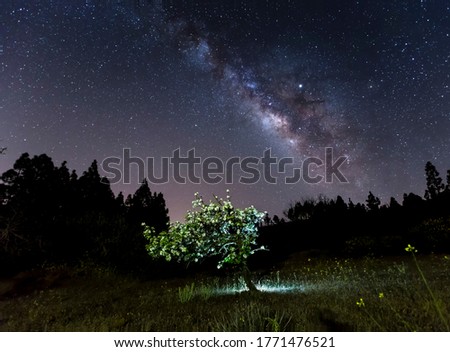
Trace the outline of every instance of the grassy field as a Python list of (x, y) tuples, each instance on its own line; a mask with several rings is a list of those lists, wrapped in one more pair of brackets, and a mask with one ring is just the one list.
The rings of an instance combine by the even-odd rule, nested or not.
[(417, 256), (418, 269), (412, 253), (406, 253), (401, 257), (349, 259), (316, 257), (309, 253), (300, 253), (291, 257), (268, 273), (255, 273), (255, 282), (262, 292), (248, 293), (239, 278), (206, 277), (202, 275), (166, 280), (140, 280), (97, 268), (86, 266), (75, 269), (55, 268), (20, 274), (16, 277), (0, 280), (0, 331), (7, 331), (449, 331), (450, 317), (448, 305), (450, 301), (450, 257), (442, 255)]

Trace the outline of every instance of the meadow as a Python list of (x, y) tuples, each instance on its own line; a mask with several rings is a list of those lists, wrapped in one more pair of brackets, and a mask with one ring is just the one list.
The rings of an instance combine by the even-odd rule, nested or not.
[(86, 264), (75, 268), (55, 267), (40, 269), (36, 275), (28, 273), (0, 281), (0, 331), (449, 331), (450, 313), (448, 306), (450, 299), (450, 257), (442, 254), (423, 255), (410, 253), (394, 257), (334, 258), (321, 256), (312, 252), (303, 252), (292, 255), (286, 260), (265, 272), (254, 271), (254, 281), (261, 292), (247, 292), (241, 279), (233, 275), (208, 275), (200, 273), (165, 279), (144, 279), (121, 274), (112, 270)]

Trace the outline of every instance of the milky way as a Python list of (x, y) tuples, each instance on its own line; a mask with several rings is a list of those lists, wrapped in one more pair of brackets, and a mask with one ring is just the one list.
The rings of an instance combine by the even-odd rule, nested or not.
[[(95, 158), (100, 161), (110, 156), (120, 156), (125, 147), (138, 157), (167, 157), (178, 147), (184, 152), (194, 147), (200, 156), (216, 156), (224, 160), (233, 156), (260, 156), (268, 147), (276, 157), (291, 157), (300, 162), (308, 157), (323, 157), (325, 148), (333, 148), (334, 154), (348, 158), (342, 169), (350, 183), (333, 183), (287, 185), (281, 181), (272, 186), (262, 181), (252, 185), (165, 184), (152, 186), (152, 190), (164, 192), (173, 218), (179, 218), (189, 206), (194, 192), (222, 194), (229, 187), (238, 204), (251, 204), (279, 215), (291, 201), (324, 193), (331, 197), (339, 195), (363, 202), (370, 190), (387, 202), (392, 195), (400, 199), (406, 191), (422, 195), (425, 187), (423, 167), (429, 159), (443, 172), (450, 167), (449, 7), (446, 1), (238, 1), (152, 1), (148, 0), (72, 1), (50, 1), (6, 1), (0, 12), (0, 142), (9, 149), (0, 159), (0, 171), (8, 170), (23, 151), (32, 154), (48, 153), (58, 164), (64, 160), (81, 174)], [(115, 184), (114, 191), (134, 192), (139, 182), (135, 177), (133, 185)]]
[[(184, 22), (178, 22), (172, 26), (177, 29), (171, 32), (188, 60), (192, 60), (205, 70), (210, 71), (217, 79), (222, 81), (243, 107), (248, 109), (244, 116), (250, 116), (265, 129), (274, 132), (295, 150), (305, 155), (311, 155), (311, 149), (327, 146), (335, 146), (342, 143), (344, 137), (342, 129), (346, 122), (342, 115), (336, 118), (344, 121), (333, 122), (331, 105), (321, 97), (321, 93), (317, 87), (308, 87), (308, 75), (300, 68), (293, 67), (291, 72), (278, 72), (286, 67), (279, 67), (272, 65), (272, 72), (264, 73), (254, 71), (262, 71), (257, 62), (254, 69), (242, 65), (238, 66), (240, 57), (228, 59), (220, 53), (208, 39), (207, 35), (194, 25)], [(305, 76), (303, 81), (295, 76)]]

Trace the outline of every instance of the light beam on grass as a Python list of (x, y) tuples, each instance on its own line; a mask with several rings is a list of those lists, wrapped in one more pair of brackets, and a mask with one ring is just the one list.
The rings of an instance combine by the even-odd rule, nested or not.
[[(304, 292), (305, 290), (305, 285), (293, 284), (267, 283), (263, 283), (261, 284), (256, 284), (257, 289), (261, 292), (278, 293), (285, 293)], [(238, 283), (238, 284), (226, 286), (226, 287), (217, 288), (215, 291), (215, 295), (230, 295), (238, 293), (245, 292), (249, 291), (244, 283)]]

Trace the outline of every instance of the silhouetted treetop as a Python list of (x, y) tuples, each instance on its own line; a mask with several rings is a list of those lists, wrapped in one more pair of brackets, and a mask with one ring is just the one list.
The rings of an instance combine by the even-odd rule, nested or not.
[(348, 208), (347, 204), (345, 202), (341, 196), (339, 194), (336, 199), (335, 206), (336, 211), (340, 213), (344, 213)]
[(446, 188), (449, 192), (450, 190), (450, 170), (447, 170), (447, 175), (446, 179), (447, 183)]
[(391, 209), (397, 209), (401, 208), (401, 206), (398, 202), (394, 197), (392, 197), (390, 198), (389, 207)]
[(167, 229), (169, 221), (168, 210), (166, 206), (165, 199), (161, 193), (152, 193), (146, 179), (144, 179), (140, 186), (133, 195), (127, 196), (126, 204), (129, 208), (129, 219), (139, 226), (143, 223), (153, 227), (158, 231), (162, 231)]
[(96, 160), (94, 160), (90, 167), (83, 174), (78, 180), (78, 184), (79, 190), (83, 199), (92, 206), (93, 205), (101, 205), (110, 204), (114, 201), (115, 197), (110, 187), (109, 179), (100, 176), (98, 169), (98, 165)]
[(51, 158), (44, 154), (30, 158), (29, 153), (24, 153), (15, 163), (13, 168), (3, 173), (1, 179), (4, 185), (4, 198), (7, 203), (13, 203), (17, 206), (27, 207), (39, 203), (47, 203), (56, 202), (56, 198), (62, 201), (63, 194), (61, 190), (69, 183), (70, 177), (65, 161), (60, 167), (55, 167)]
[(381, 202), (379, 198), (374, 196), (372, 192), (369, 192), (368, 198), (367, 198), (366, 202), (367, 206), (370, 211), (375, 211), (379, 210), (379, 209)]
[(426, 182), (427, 188), (425, 192), (425, 199), (429, 200), (431, 199), (435, 199), (445, 188), (441, 177), (439, 177), (439, 173), (434, 165), (429, 161), (425, 165)]
[[(163, 228), (169, 220), (163, 194), (151, 193), (146, 182), (130, 199), (132, 204), (127, 208), (122, 192), (115, 198), (108, 180), (100, 175), (96, 161), (78, 178), (76, 172), (68, 170), (66, 161), (57, 168), (49, 156), (44, 154), (32, 157), (24, 152), (14, 164), (12, 169), (6, 171), (0, 177), (0, 261), (9, 258), (10, 265), (12, 259), (29, 264), (64, 260), (68, 261), (87, 256), (97, 261), (114, 261), (133, 263), (139, 253), (148, 260), (143, 243), (141, 222), (146, 221), (159, 228)], [(139, 243), (132, 237), (139, 238)]]

